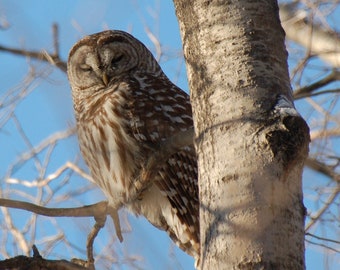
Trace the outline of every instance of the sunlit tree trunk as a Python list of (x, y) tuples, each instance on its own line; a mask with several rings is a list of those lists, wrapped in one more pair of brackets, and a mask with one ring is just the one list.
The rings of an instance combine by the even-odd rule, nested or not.
[(258, 1), (174, 0), (184, 48), (194, 116), (196, 148), (198, 155), (200, 198), (200, 212), (201, 256), (199, 269), (304, 269), (304, 223), (305, 209), (303, 205), (301, 180), (303, 164), (307, 155), (309, 138), (307, 125), (294, 108), (293, 104), (287, 65), (287, 54), (284, 44), (284, 32), (280, 24), (276, 1)]

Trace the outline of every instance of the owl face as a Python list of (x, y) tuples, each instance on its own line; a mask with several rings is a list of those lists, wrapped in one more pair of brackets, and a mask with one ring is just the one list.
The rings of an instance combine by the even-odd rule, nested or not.
[(82, 39), (74, 45), (70, 52), (68, 63), (68, 75), (71, 85), (73, 91), (96, 90), (108, 87), (112, 85), (123, 76), (132, 75), (137, 72), (145, 72), (154, 74), (160, 71), (160, 68), (152, 55), (144, 45), (132, 36), (125, 32), (121, 31), (106, 31), (88, 36)]

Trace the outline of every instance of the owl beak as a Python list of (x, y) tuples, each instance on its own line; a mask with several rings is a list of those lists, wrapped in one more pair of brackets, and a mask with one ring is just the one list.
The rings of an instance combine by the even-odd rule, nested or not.
[(102, 76), (102, 79), (105, 85), (106, 86), (107, 86), (109, 82), (109, 78), (107, 74), (104, 72)]

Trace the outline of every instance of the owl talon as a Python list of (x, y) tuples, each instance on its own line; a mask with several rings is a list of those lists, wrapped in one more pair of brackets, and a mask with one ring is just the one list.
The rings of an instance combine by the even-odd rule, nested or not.
[(123, 238), (121, 229), (119, 217), (117, 208), (109, 207), (108, 212), (112, 219), (115, 227), (116, 235), (120, 242), (123, 242)]

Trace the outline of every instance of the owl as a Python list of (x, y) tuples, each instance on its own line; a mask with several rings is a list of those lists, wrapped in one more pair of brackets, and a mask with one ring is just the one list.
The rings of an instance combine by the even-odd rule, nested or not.
[(173, 241), (186, 252), (198, 259), (199, 255), (199, 212), (197, 170), (197, 160), (193, 145), (184, 147), (157, 166), (157, 171), (149, 173), (147, 165), (149, 159), (163, 142), (174, 135), (193, 127), (192, 113), (189, 96), (168, 79), (151, 53), (141, 42), (126, 32), (113, 30), (101, 32), (85, 37), (75, 44), (70, 52), (67, 69), (72, 93), (80, 150), (95, 182), (102, 190), (111, 206), (116, 209), (124, 207), (136, 215), (142, 215), (152, 224), (158, 228), (167, 232)]

